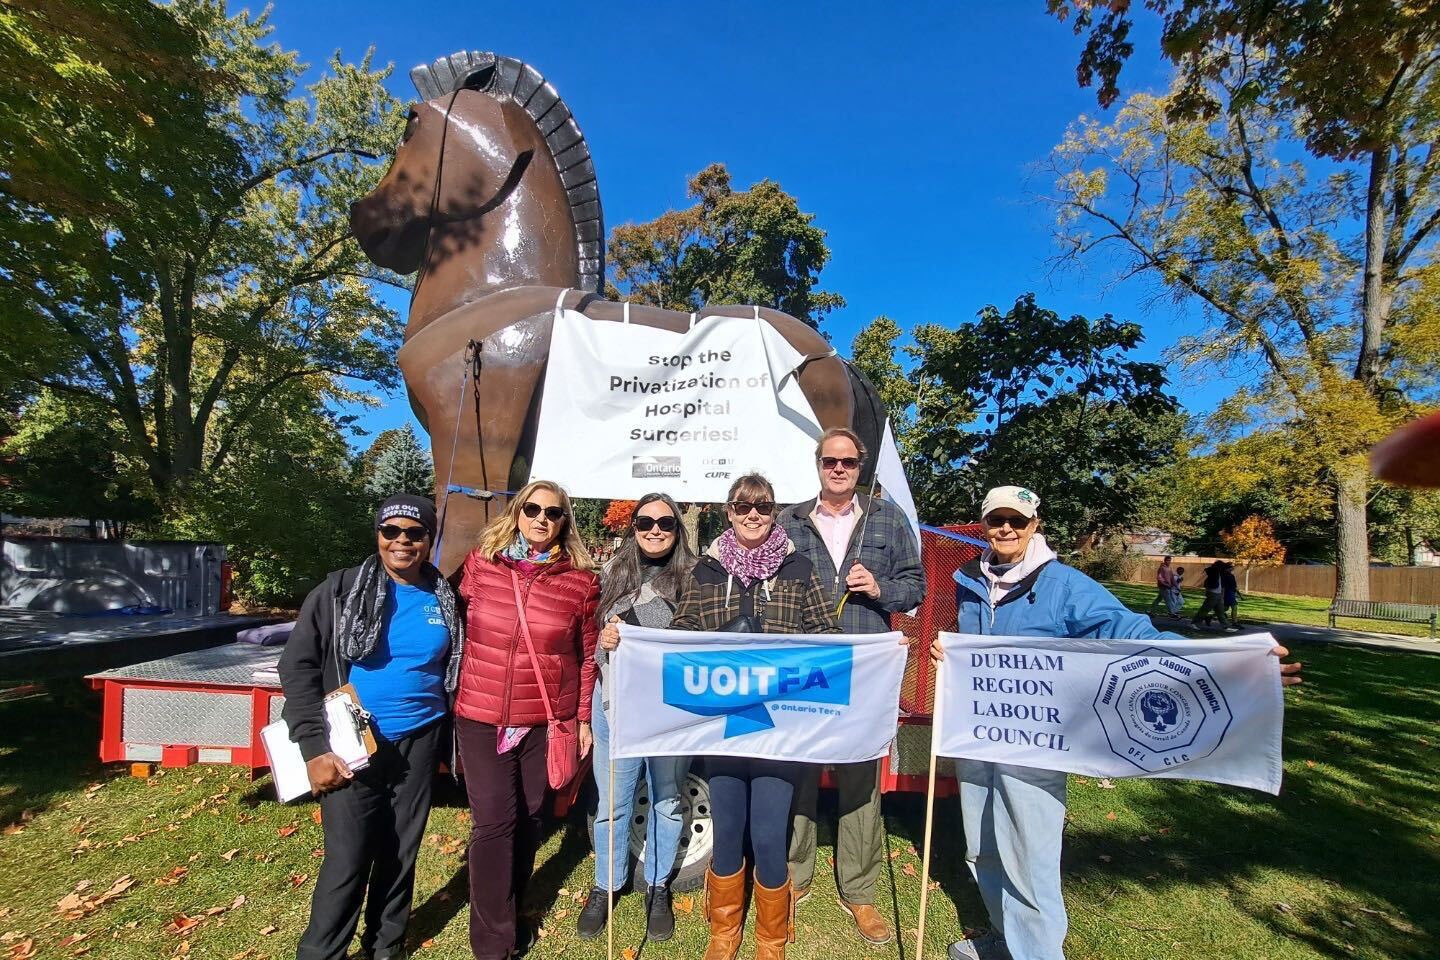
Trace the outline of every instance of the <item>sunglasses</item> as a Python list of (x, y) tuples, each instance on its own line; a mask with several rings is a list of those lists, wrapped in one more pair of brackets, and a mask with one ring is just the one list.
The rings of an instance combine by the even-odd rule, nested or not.
[(429, 537), (430, 533), (424, 526), (402, 526), (391, 524), (383, 524), (377, 530), (385, 540), (392, 541), (402, 537), (406, 543), (421, 543)]
[(531, 519), (538, 517), (543, 512), (547, 520), (553, 523), (558, 523), (566, 517), (564, 509), (558, 506), (543, 507), (535, 502), (526, 502), (521, 510), (524, 516)]
[(854, 457), (847, 457), (839, 458), (831, 456), (824, 456), (817, 459), (823, 470), (832, 470), (838, 465), (842, 466), (845, 470), (850, 471), (856, 470), (861, 465), (861, 460)]
[(1000, 529), (1008, 524), (1013, 530), (1022, 530), (1027, 528), (1032, 524), (1032, 519), (1021, 516), (1009, 516), (991, 515), (983, 518), (984, 525), (991, 529)]
[(676, 531), (678, 525), (675, 516), (665, 516), (658, 518), (646, 516), (637, 516), (632, 523), (634, 529), (640, 532), (647, 532), (658, 526), (659, 530), (665, 533), (670, 533)]
[(752, 503), (743, 501), (734, 501), (729, 504), (730, 509), (738, 516), (748, 515), (751, 510), (758, 512), (760, 516), (770, 516), (776, 505), (774, 501), (765, 501)]

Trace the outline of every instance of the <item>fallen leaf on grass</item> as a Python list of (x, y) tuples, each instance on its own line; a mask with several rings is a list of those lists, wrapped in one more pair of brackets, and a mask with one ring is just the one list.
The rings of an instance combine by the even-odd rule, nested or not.
[(1116, 785), (1108, 778), (1102, 778), (1096, 784), (1102, 789), (1115, 789)]
[(623, 960), (635, 960), (638, 952), (632, 947), (627, 947), (622, 950), (622, 956)]
[(263, 936), (268, 936), (278, 932), (278, 927), (270, 925), (260, 929), (259, 933)]
[(308, 879), (308, 874), (301, 873), (297, 874), (291, 874), (288, 879), (292, 889), (297, 888), (304, 884)]
[[(938, 890), (940, 887), (940, 882), (932, 880), (928, 884), (928, 889), (932, 890)], [(918, 935), (918, 929), (917, 932)]]
[(238, 847), (225, 852), (220, 855), (221, 859), (227, 862), (231, 861), (241, 851)]
[(34, 938), (29, 938), (12, 945), (9, 950), (9, 955), (12, 960), (29, 960), (29, 958), (34, 957), (36, 952)]
[(1307, 768), (1314, 768), (1316, 765), (1313, 760), (1307, 760), (1305, 761)]
[(554, 915), (557, 920), (562, 920), (569, 916), (570, 912), (569, 908), (561, 908)]
[(291, 824), (277, 829), (277, 834), (281, 837), (288, 837), (296, 832), (298, 828), (298, 824)]
[(312, 811), (310, 816), (312, 821), (316, 824), (321, 824), (323, 817), (321, 808), (317, 806)]
[(434, 938), (424, 940), (420, 945), (420, 949), (430, 949), (435, 946), (435, 942)]
[(23, 832), (24, 828), (21, 824), (11, 824), (4, 827), (3, 830), (0, 830), (0, 834), (7, 836), (11, 836), (19, 834)]
[(1117, 814), (1112, 811), (1106, 814), (1105, 819), (1108, 821), (1115, 821), (1117, 818)]
[(73, 934), (66, 936), (56, 945), (61, 948), (67, 948), (76, 944), (86, 939), (90, 934), (87, 933)]
[(238, 895), (232, 903), (227, 906), (219, 906), (210, 908), (205, 911), (206, 916), (216, 916), (244, 905), (247, 898), (243, 895)]
[(1282, 902), (1275, 902), (1275, 908), (1284, 913), (1290, 913), (1293, 909), (1289, 904)]
[(902, 866), (902, 872), (906, 875), (912, 877), (917, 876), (917, 871), (913, 864), (907, 863)]
[(175, 885), (185, 878), (188, 873), (188, 869), (184, 867), (176, 867), (171, 869), (167, 875), (156, 879), (155, 883), (159, 885)]
[(176, 915), (169, 925), (165, 927), (166, 931), (172, 933), (183, 936), (187, 935), (196, 926), (201, 922), (199, 918), (193, 918), (182, 913)]
[(674, 909), (685, 914), (691, 914), (694, 908), (694, 898), (690, 895), (685, 895), (679, 897), (674, 900), (673, 905)]
[(895, 860), (901, 856), (901, 851), (897, 850), (892, 850), (889, 854), (889, 860)]

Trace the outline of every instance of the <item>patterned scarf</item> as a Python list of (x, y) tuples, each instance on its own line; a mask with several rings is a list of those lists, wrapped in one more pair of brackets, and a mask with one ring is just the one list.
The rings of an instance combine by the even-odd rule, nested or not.
[(788, 552), (790, 540), (784, 528), (776, 523), (766, 541), (753, 549), (745, 548), (740, 544), (733, 528), (726, 530), (716, 541), (720, 562), (728, 573), (740, 579), (746, 588), (756, 581), (767, 580), (775, 575)]
[[(377, 649), (384, 618), (383, 613), (391, 581), (377, 554), (371, 554), (361, 565), (354, 582), (340, 605), (334, 629), (335, 642), (342, 657), (351, 662), (364, 660)], [(463, 624), (458, 615), (455, 595), (450, 585), (435, 568), (427, 563), (424, 572), (433, 586), (442, 617), (452, 640), (452, 656), (446, 672), (447, 689), (452, 689), (458, 672), (460, 651), (463, 647)]]
[(503, 552), (503, 556), (529, 572), (532, 568), (547, 565), (553, 563), (565, 555), (559, 540), (544, 553), (534, 553), (528, 542), (518, 531), (513, 541)]

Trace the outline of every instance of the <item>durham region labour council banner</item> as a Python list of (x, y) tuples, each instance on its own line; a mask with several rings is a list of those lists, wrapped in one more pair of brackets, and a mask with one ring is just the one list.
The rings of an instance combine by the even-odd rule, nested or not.
[(680, 755), (736, 756), (818, 763), (871, 761), (887, 754), (896, 730), (900, 686), (908, 651), (899, 632), (865, 635), (794, 635), (660, 630), (620, 624), (621, 642), (611, 660), (609, 701), (611, 755), (616, 758)]
[(980, 760), (1102, 777), (1153, 777), (1194, 779), (1241, 786), (1278, 794), (1281, 782), (1282, 687), (1278, 659), (1268, 653), (1275, 643), (1269, 634), (1156, 643), (1150, 640), (1009, 637), (940, 633), (945, 653), (937, 678), (936, 753), (947, 757)]

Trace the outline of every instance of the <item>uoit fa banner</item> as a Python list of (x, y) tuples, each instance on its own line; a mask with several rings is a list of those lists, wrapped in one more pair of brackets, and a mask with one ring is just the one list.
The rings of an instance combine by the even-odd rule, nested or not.
[(664, 491), (680, 502), (723, 502), (734, 478), (758, 469), (773, 483), (780, 503), (798, 502), (815, 495), (814, 442), (822, 431), (793, 374), (805, 359), (772, 326), (760, 319), (710, 316), (696, 322), (688, 333), (676, 333), (636, 324), (594, 321), (575, 311), (559, 310), (554, 324), (531, 476), (559, 482), (572, 496), (635, 499), (651, 491)]
[(1103, 777), (1157, 777), (1205, 780), (1278, 793), (1281, 781), (1282, 688), (1278, 660), (1267, 652), (1276, 644), (1268, 634), (1175, 642), (1162, 647), (1150, 641), (979, 636), (941, 632), (945, 653), (938, 675), (936, 718), (937, 754)]
[(621, 758), (674, 755), (725, 755), (825, 763), (865, 761), (886, 755), (896, 730), (900, 684), (907, 653), (899, 632), (873, 635), (813, 635), (711, 633), (651, 629), (621, 624), (621, 642), (612, 661), (609, 694), (612, 756)]

